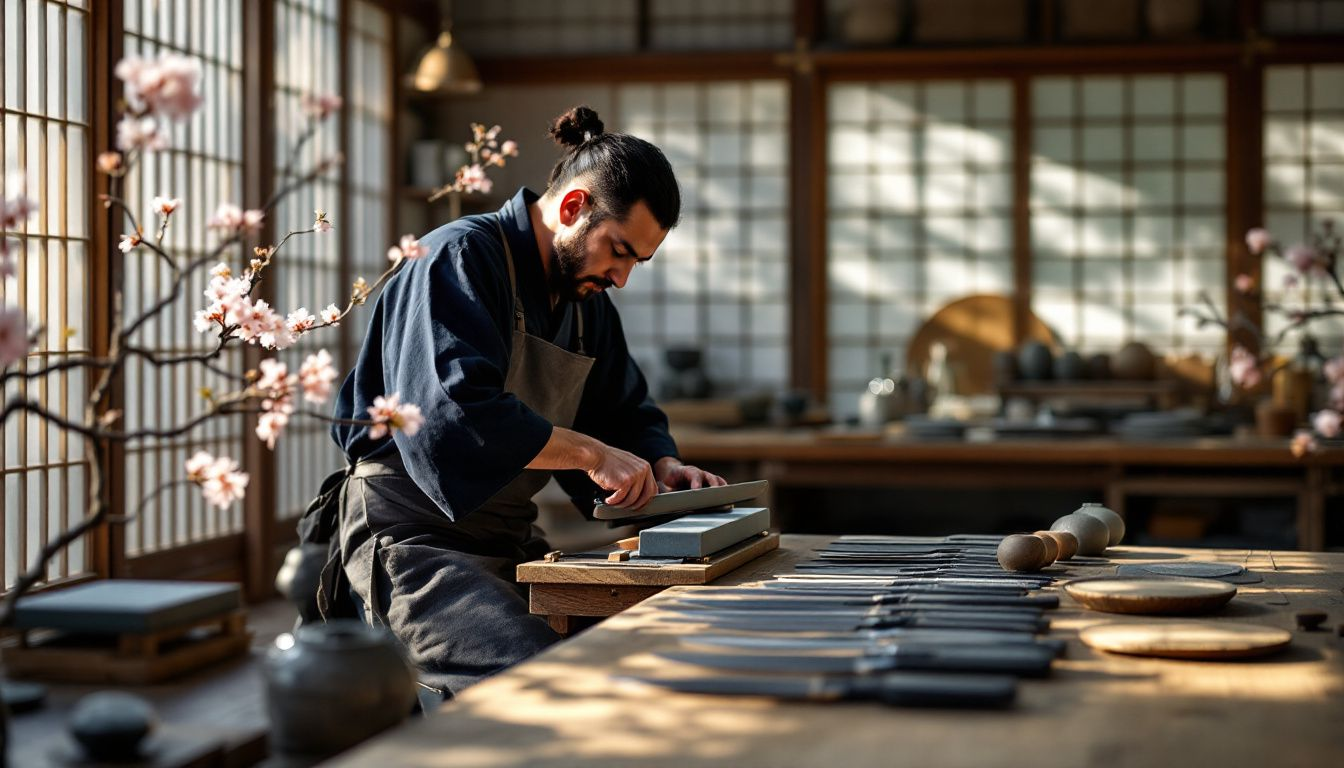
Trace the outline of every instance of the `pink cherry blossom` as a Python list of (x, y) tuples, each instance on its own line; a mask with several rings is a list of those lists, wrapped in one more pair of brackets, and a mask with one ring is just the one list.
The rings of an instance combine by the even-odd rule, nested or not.
[(410, 436), (416, 433), (424, 420), (421, 410), (417, 405), (400, 403), (398, 393), (376, 397), (373, 405), (366, 410), (374, 423), (370, 428), (369, 437), (376, 440), (396, 431), (401, 431)]
[(117, 124), (116, 146), (125, 153), (138, 150), (145, 151), (160, 151), (165, 149), (169, 146), (166, 134), (162, 132), (156, 119), (152, 117), (137, 118), (127, 114)]
[(0, 280), (7, 279), (16, 275), (17, 271), (16, 261), (8, 256), (8, 247), (4, 238), (0, 235)]
[(215, 461), (214, 457), (206, 451), (198, 451), (189, 458), (185, 463), (185, 467), (187, 474), (187, 479), (192, 482), (199, 483), (204, 482), (207, 477), (208, 470), (214, 465)]
[(151, 209), (160, 216), (166, 217), (171, 216), (174, 212), (181, 204), (181, 200), (177, 198), (173, 198), (165, 196), (155, 196), (152, 200), (151, 205)]
[(1258, 385), (1263, 379), (1263, 373), (1256, 357), (1247, 349), (1238, 344), (1231, 352), (1228, 369), (1230, 377), (1235, 384), (1243, 388), (1252, 388)]
[(1332, 408), (1336, 410), (1344, 411), (1344, 382), (1339, 382), (1332, 385), (1329, 394), (1329, 403)]
[(412, 234), (406, 234), (401, 237), (399, 245), (390, 247), (387, 254), (390, 261), (406, 260), (414, 260), (422, 257), (427, 254), (427, 247), (423, 246)]
[(17, 229), (30, 218), (37, 210), (37, 203), (24, 194), (24, 183), (22, 177), (18, 174), (10, 174), (6, 181), (5, 187), (14, 197), (0, 197), (0, 229), (9, 230)]
[(499, 153), (504, 156), (517, 156), (518, 152), (518, 145), (516, 141), (512, 140), (506, 140), (501, 144)]
[(1255, 284), (1255, 279), (1248, 274), (1238, 274), (1234, 280), (1234, 286), (1237, 292), (1244, 294), (1249, 294), (1254, 290)]
[(150, 111), (175, 120), (187, 119), (202, 104), (202, 97), (195, 91), (201, 76), (200, 64), (196, 59), (174, 53), (168, 53), (153, 61), (130, 55), (117, 63), (114, 74), (126, 83), (125, 90), (127, 101), (136, 112)]
[(1322, 266), (1321, 258), (1316, 249), (1308, 245), (1299, 244), (1288, 250), (1284, 258), (1296, 271), (1303, 275), (1320, 271)]
[(456, 186), (463, 192), (478, 192), (486, 195), (491, 191), (493, 183), (482, 166), (476, 162), (458, 169), (456, 177)]
[(264, 359), (259, 363), (260, 375), (255, 385), (256, 389), (271, 399), (282, 399), (288, 396), (297, 382), (297, 376), (289, 374), (285, 363), (274, 359)]
[(1319, 450), (1319, 445), (1310, 431), (1306, 430), (1299, 430), (1294, 436), (1291, 442), (1290, 450), (1294, 456), (1300, 458), (1309, 453), (1313, 453)]
[(331, 231), (333, 224), (327, 219), (326, 212), (321, 209), (314, 210), (315, 217), (313, 230), (318, 233), (325, 233)]
[(322, 120), (343, 107), (343, 100), (339, 95), (324, 93), (322, 94), (305, 94), (301, 100), (301, 105), (304, 112), (316, 120)]
[(1344, 417), (1340, 412), (1330, 409), (1324, 409), (1312, 415), (1312, 425), (1316, 433), (1326, 438), (1333, 438), (1338, 437), (1344, 424)]
[(7, 307), (0, 307), (0, 369), (6, 368), (13, 363), (24, 358), (27, 354), (30, 344), (30, 338), (27, 318), (22, 309)]
[(142, 241), (141, 237), (137, 234), (122, 234), (117, 247), (124, 253), (128, 253), (138, 246)]
[(205, 478), (200, 484), (203, 495), (208, 502), (217, 507), (224, 508), (243, 497), (250, 478), (248, 474), (238, 471), (238, 463), (230, 457), (218, 457), (204, 472)]
[(1332, 384), (1337, 384), (1344, 383), (1344, 354), (1326, 361), (1323, 366), (1323, 371), (1328, 381)]
[(96, 165), (101, 172), (110, 175), (115, 175), (120, 173), (123, 169), (123, 157), (119, 152), (111, 151), (107, 151), (99, 154), (96, 161)]
[(274, 449), (276, 440), (281, 436), (289, 420), (289, 415), (281, 410), (274, 410), (263, 413), (259, 416), (255, 432), (258, 438), (265, 442), (270, 449)]
[(288, 314), (286, 321), (286, 325), (289, 331), (296, 336), (314, 327), (316, 323), (316, 318), (304, 308), (302, 307)]
[(332, 358), (326, 350), (322, 349), (306, 358), (301, 366), (299, 375), (305, 401), (317, 403), (324, 403), (330, 395), (333, 383), (338, 376), (338, 372), (332, 364)]
[(230, 236), (239, 233), (248, 234), (260, 231), (264, 218), (264, 211), (257, 209), (244, 210), (232, 203), (222, 203), (207, 223), (207, 227), (220, 231), (221, 235)]
[(341, 315), (341, 309), (335, 304), (331, 303), (325, 309), (321, 310), (320, 315), (322, 322), (333, 327), (338, 326)]
[(1246, 242), (1250, 252), (1254, 255), (1259, 255), (1272, 245), (1272, 237), (1267, 230), (1260, 228), (1253, 228), (1246, 233)]

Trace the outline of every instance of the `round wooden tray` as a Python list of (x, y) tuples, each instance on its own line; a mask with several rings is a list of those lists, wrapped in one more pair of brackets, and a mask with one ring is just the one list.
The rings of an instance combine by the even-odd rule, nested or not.
[(1211, 612), (1225, 606), (1238, 591), (1234, 585), (1211, 579), (1181, 578), (1124, 578), (1104, 577), (1071, 582), (1064, 586), (1065, 591), (1078, 602), (1091, 609), (1111, 613), (1144, 614), (1178, 614), (1185, 615)]
[(1250, 624), (1216, 622), (1167, 622), (1150, 624), (1108, 624), (1086, 628), (1080, 634), (1080, 638), (1091, 647), (1120, 654), (1190, 659), (1226, 659), (1262, 656), (1280, 651), (1290, 645), (1291, 633), (1285, 630)]

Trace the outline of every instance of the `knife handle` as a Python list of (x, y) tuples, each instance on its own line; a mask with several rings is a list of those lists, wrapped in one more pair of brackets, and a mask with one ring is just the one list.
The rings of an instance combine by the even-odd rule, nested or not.
[(967, 647), (900, 644), (889, 657), (871, 659), (875, 671), (884, 665), (886, 669), (949, 672), (1003, 674), (1025, 677), (1043, 677), (1049, 674), (1054, 654), (1050, 649), (1031, 646), (989, 646)]
[(875, 697), (890, 705), (923, 707), (1002, 708), (1012, 703), (1016, 694), (1016, 679), (1010, 676), (914, 674), (898, 673), (877, 677)]

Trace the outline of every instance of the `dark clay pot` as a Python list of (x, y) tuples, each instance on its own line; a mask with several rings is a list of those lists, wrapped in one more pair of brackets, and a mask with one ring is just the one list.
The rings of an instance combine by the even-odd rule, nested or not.
[(1087, 365), (1087, 378), (1094, 380), (1107, 380), (1112, 377), (1110, 356), (1104, 353), (1097, 353), (1088, 358)]
[(1117, 379), (1139, 381), (1152, 379), (1156, 371), (1156, 358), (1150, 349), (1140, 342), (1130, 342), (1122, 347), (1113, 357), (1111, 361), (1111, 368), (1113, 376)]
[(141, 741), (156, 727), (157, 718), (152, 707), (145, 699), (125, 692), (105, 691), (84, 696), (76, 705), (70, 716), (69, 731), (91, 760), (113, 762), (130, 760), (139, 756)]
[(1038, 381), (1050, 379), (1053, 365), (1053, 356), (1048, 346), (1040, 342), (1034, 341), (1028, 341), (1021, 346), (1018, 353), (1018, 374), (1022, 379), (1030, 381)]
[(293, 755), (326, 756), (336, 754), (402, 721), (410, 712), (416, 698), (414, 675), (393, 635), (384, 630), (372, 628), (354, 620), (341, 620), (304, 626), (296, 631), (292, 648), (273, 647), (264, 663), (268, 710), (271, 723), (271, 747), (275, 752)]
[(1069, 351), (1054, 360), (1054, 366), (1053, 370), (1055, 379), (1067, 381), (1076, 381), (1085, 378), (1087, 366), (1080, 354), (1074, 351)]
[(1000, 387), (1012, 384), (1018, 378), (1017, 363), (1017, 356), (1011, 351), (998, 351), (993, 354), (992, 361), (992, 368), (995, 385)]

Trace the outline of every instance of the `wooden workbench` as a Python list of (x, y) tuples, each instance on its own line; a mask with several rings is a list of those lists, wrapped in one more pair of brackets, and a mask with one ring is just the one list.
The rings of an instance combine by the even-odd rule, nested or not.
[[(895, 766), (1129, 766), (1337, 766), (1344, 752), (1344, 640), (1332, 631), (1344, 618), (1344, 553), (1263, 552), (1118, 548), (1111, 550), (1115, 564), (1183, 558), (1241, 563), (1264, 576), (1264, 584), (1241, 585), (1237, 599), (1214, 618), (1292, 628), (1295, 611), (1328, 610), (1331, 632), (1294, 632), (1293, 646), (1284, 654), (1257, 661), (1213, 663), (1112, 656), (1089, 650), (1075, 637), (1079, 627), (1128, 618), (1084, 611), (1064, 597), (1051, 634), (1069, 639), (1068, 653), (1050, 679), (1023, 681), (1016, 708), (999, 713), (890, 709), (874, 703), (806, 704), (679, 694), (613, 681), (613, 674), (642, 671), (673, 672), (672, 664), (652, 658), (648, 652), (676, 645), (675, 637), (650, 630), (650, 624), (668, 598), (696, 588), (677, 586), (519, 666), (470, 689), (432, 718), (409, 723), (372, 741), (332, 764), (370, 767), (641, 766)], [(782, 548), (730, 574), (718, 583), (742, 583), (785, 569), (826, 538), (785, 536)], [(1065, 576), (1099, 575), (1110, 567), (1062, 569)]]
[(731, 480), (769, 479), (774, 494), (769, 503), (787, 533), (791, 522), (814, 511), (794, 509), (789, 497), (798, 488), (980, 489), (1076, 489), (1097, 494), (1092, 498), (1125, 515), (1132, 497), (1209, 497), (1237, 499), (1275, 497), (1293, 500), (1298, 550), (1326, 550), (1329, 502), (1344, 498), (1344, 450), (1330, 448), (1299, 458), (1292, 455), (1287, 439), (1217, 437), (1147, 441), (1108, 437), (1037, 439), (1000, 439), (989, 442), (918, 439), (901, 435), (898, 425), (882, 436), (824, 430), (763, 428), (732, 430), (678, 429), (673, 432), (683, 460), (727, 473)]

